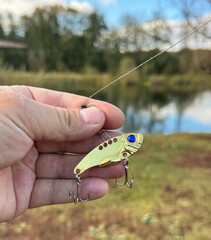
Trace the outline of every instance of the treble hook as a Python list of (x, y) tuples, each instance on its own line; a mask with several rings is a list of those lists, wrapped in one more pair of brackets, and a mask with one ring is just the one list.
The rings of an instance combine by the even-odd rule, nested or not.
[(132, 179), (129, 183), (128, 178), (128, 173), (129, 163), (129, 159), (127, 158), (123, 160), (125, 171), (125, 182), (123, 184), (119, 184), (117, 178), (116, 180), (116, 184), (119, 186), (123, 186), (127, 184), (128, 187), (131, 188), (132, 188), (132, 183), (134, 182), (134, 178), (132, 174)]
[(77, 173), (76, 175), (76, 184), (77, 188), (76, 197), (73, 193), (73, 198), (72, 196), (72, 192), (69, 192), (69, 198), (72, 199), (75, 205), (80, 201), (83, 202), (87, 202), (90, 198), (89, 194), (88, 193), (88, 198), (86, 200), (82, 200), (80, 197), (80, 186), (81, 182), (80, 177)]

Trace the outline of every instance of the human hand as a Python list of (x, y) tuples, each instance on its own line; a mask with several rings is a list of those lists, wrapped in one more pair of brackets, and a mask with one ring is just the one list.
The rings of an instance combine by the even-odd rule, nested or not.
[[(12, 220), (24, 212), (29, 208), (33, 208), (51, 204), (66, 203), (73, 201), (69, 198), (69, 191), (75, 192), (75, 177), (73, 173), (73, 169), (84, 156), (102, 141), (100, 137), (95, 135), (101, 128), (110, 129), (115, 129), (121, 127), (124, 122), (124, 115), (119, 109), (108, 103), (91, 99), (91, 103), (95, 104), (99, 108), (93, 107), (80, 110), (81, 106), (87, 98), (82, 96), (43, 89), (23, 86), (18, 86), (6, 87), (0, 87), (0, 168), (0, 222)], [(118, 178), (124, 174), (124, 167), (120, 164), (103, 168), (94, 168), (86, 171), (82, 176), (80, 191), (81, 198), (86, 199), (89, 193), (90, 201), (104, 196), (108, 190), (108, 183), (102, 179), (111, 178)], [(57, 154), (60, 152), (69, 152), (83, 154), (74, 156)]]

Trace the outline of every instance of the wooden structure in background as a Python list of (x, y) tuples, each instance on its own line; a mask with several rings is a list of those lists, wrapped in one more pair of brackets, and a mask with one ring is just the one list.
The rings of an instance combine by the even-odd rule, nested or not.
[(12, 41), (0, 40), (0, 49), (4, 48), (5, 49), (26, 49), (27, 47), (27, 45), (23, 43), (13, 42)]

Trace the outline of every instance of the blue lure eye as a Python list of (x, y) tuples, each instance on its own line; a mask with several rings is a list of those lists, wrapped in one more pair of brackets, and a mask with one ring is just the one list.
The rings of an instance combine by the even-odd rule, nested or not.
[(127, 139), (128, 141), (133, 143), (134, 141), (135, 143), (136, 139), (134, 135), (129, 135)]

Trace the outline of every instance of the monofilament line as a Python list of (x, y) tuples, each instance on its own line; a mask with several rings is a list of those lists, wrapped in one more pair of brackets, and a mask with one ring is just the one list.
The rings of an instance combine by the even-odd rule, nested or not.
[(91, 95), (89, 97), (87, 100), (91, 98), (97, 94), (102, 91), (106, 88), (118, 81), (125, 77), (137, 69), (156, 58), (162, 54), (166, 52), (180, 43), (188, 38), (196, 32), (202, 28), (210, 22), (211, 22), (211, 19), (206, 22), (198, 27), (193, 31), (183, 38), (177, 42), (167, 48), (162, 51), (161, 51), (155, 55), (144, 62), (140, 64), (134, 68), (124, 74), (111, 82), (106, 85)]

